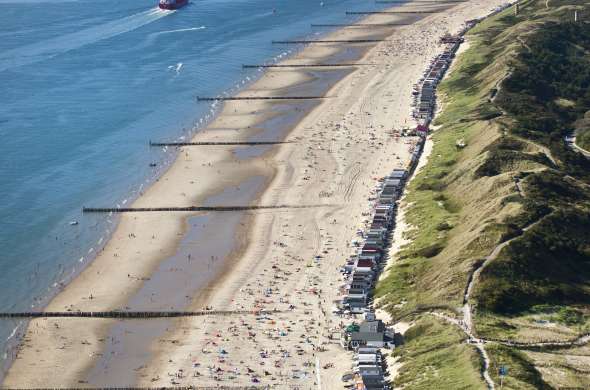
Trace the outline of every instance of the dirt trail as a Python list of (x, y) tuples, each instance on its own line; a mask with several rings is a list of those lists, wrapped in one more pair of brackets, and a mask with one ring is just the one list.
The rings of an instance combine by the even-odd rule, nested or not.
[(482, 374), (489, 389), (494, 389), (495, 385), (489, 373), (490, 361), (484, 345), (489, 342), (495, 342), (507, 346), (523, 348), (555, 348), (586, 345), (590, 340), (590, 334), (584, 334), (573, 340), (556, 342), (523, 343), (518, 341), (496, 340), (487, 339), (477, 337), (473, 331), (473, 308), (469, 302), (476, 282), (477, 282), (482, 271), (488, 264), (496, 259), (501, 251), (513, 241), (523, 236), (525, 232), (529, 230), (541, 222), (547, 216), (545, 216), (523, 228), (521, 234), (496, 246), (490, 254), (474, 271), (469, 281), (464, 298), (464, 305), (462, 309), (463, 319), (458, 319), (439, 312), (431, 312), (429, 313), (444, 320), (460, 328), (469, 337), (469, 343), (473, 344), (479, 351), (484, 362), (484, 368)]
[(470, 278), (464, 297), (464, 305), (462, 309), (463, 317), (461, 320), (453, 318), (442, 313), (434, 312), (430, 313), (436, 316), (459, 327), (469, 338), (469, 342), (475, 346), (481, 355), (484, 362), (484, 366), (482, 374), (489, 389), (494, 389), (495, 385), (489, 373), (490, 361), (484, 345), (488, 340), (476, 337), (473, 332), (473, 309), (470, 300), (475, 284), (478, 280), (481, 273), (488, 264), (496, 259), (501, 251), (513, 241), (521, 237), (527, 231), (541, 221), (544, 217), (538, 220), (533, 222), (523, 229), (521, 234), (511, 239), (497, 245), (493, 250), (477, 268), (473, 272)]
[[(429, 313), (448, 322), (458, 327), (468, 336), (470, 344), (474, 345), (482, 357), (484, 364), (482, 375), (486, 383), (487, 387), (491, 390), (495, 389), (495, 385), (489, 373), (490, 364), (490, 360), (486, 350), (485, 349), (485, 340), (475, 337), (471, 331), (466, 325), (465, 319), (461, 320), (449, 316), (439, 312), (431, 312)], [(469, 317), (472, 314), (469, 312)]]
[(580, 336), (575, 339), (570, 341), (552, 342), (527, 343), (512, 341), (504, 340), (498, 341), (494, 340), (494, 341), (507, 346), (522, 348), (556, 348), (565, 347), (582, 346), (590, 342), (590, 334), (586, 334)]
[(577, 151), (583, 155), (587, 158), (590, 158), (590, 151), (587, 150), (581, 147), (574, 141), (572, 144), (572, 148), (573, 147), (575, 151)]

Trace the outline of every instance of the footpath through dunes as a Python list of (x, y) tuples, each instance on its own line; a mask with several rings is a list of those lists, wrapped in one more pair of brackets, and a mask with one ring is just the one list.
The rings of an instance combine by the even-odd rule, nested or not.
[[(589, 387), (590, 347), (588, 333), (590, 329), (590, 235), (590, 161), (569, 148), (564, 140), (590, 109), (586, 86), (590, 84), (588, 53), (590, 46), (590, 26), (574, 22), (574, 13), (587, 14), (587, 4), (576, 0), (546, 3), (545, 1), (520, 1), (518, 15), (513, 7), (481, 23), (467, 35), (468, 49), (459, 56), (448, 78), (441, 85), (443, 109), (435, 124), (441, 127), (433, 134), (433, 150), (426, 165), (412, 182), (402, 208), (410, 229), (407, 236), (410, 242), (400, 250), (378, 289), (380, 305), (397, 321), (411, 322), (404, 345), (395, 352), (401, 367), (394, 383), (405, 388), (453, 388), (458, 383), (473, 382), (475, 387), (539, 388)], [(474, 384), (481, 371), (488, 375), (486, 383)]]
[[(326, 63), (338, 60), (377, 64), (353, 69), (322, 70), (273, 68), (240, 96), (335, 96), (324, 100), (290, 102), (261, 100), (225, 102), (218, 118), (191, 142), (245, 142), (251, 139), (305, 139), (305, 143), (270, 145), (217, 147), (206, 150), (183, 145), (171, 170), (131, 206), (139, 208), (225, 204), (235, 196), (247, 198), (253, 205), (331, 205), (335, 206), (258, 212), (254, 215), (198, 213), (187, 219), (186, 213), (123, 213), (116, 233), (94, 262), (50, 303), (48, 311), (172, 310), (181, 308), (196, 312), (207, 306), (215, 310), (288, 310), (281, 313), (188, 319), (126, 320), (69, 318), (32, 320), (4, 383), (5, 387), (115, 387), (137, 385), (145, 387), (243, 385), (287, 386), (341, 388), (340, 376), (350, 368), (350, 356), (341, 350), (332, 337), (340, 319), (331, 316), (332, 301), (339, 297), (340, 266), (369, 206), (366, 201), (378, 179), (398, 167), (406, 167), (415, 138), (397, 136), (395, 130), (412, 125), (409, 115), (412, 87), (435, 54), (440, 52), (439, 38), (449, 31), (458, 31), (466, 20), (485, 15), (501, 1), (476, 0), (461, 4), (431, 4), (439, 13), (408, 16), (403, 14), (372, 15), (362, 22), (380, 24), (400, 22), (399, 28), (387, 30), (388, 40), (377, 44), (364, 58), (358, 58), (373, 45), (311, 45), (284, 63)], [(380, 39), (372, 29), (343, 29), (329, 35), (326, 40)], [(206, 225), (216, 227), (217, 235), (203, 229)], [(344, 79), (331, 89), (332, 82), (345, 75)]]

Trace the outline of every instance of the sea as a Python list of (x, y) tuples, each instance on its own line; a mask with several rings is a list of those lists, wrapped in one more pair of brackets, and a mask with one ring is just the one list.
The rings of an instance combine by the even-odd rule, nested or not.
[[(158, 10), (156, 0), (0, 0), (0, 312), (40, 310), (52, 296), (91, 261), (108, 239), (117, 221), (108, 215), (82, 215), (83, 206), (122, 206), (131, 202), (162, 173), (175, 157), (173, 152), (151, 147), (148, 142), (187, 139), (212, 119), (216, 112), (213, 106), (195, 101), (197, 96), (230, 95), (260, 77), (261, 69), (242, 69), (243, 64), (273, 63), (291, 54), (297, 47), (272, 44), (272, 40), (314, 38), (330, 30), (323, 28), (311, 28), (311, 24), (340, 24), (354, 21), (345, 11), (377, 10), (379, 6), (372, 2), (353, 0), (192, 0), (188, 6), (176, 11)], [(0, 319), (0, 350), (4, 350), (26, 325), (17, 321)], [(2, 352), (0, 358), (2, 369), (10, 359), (9, 354)]]

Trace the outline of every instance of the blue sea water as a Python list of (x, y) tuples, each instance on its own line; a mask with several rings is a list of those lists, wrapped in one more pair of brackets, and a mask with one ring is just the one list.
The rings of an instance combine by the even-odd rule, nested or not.
[[(43, 303), (70, 276), (83, 267), (106, 240), (115, 223), (106, 216), (81, 216), (82, 206), (111, 206), (131, 201), (165, 166), (173, 156), (148, 146), (149, 140), (173, 140), (185, 135), (212, 117), (211, 106), (196, 103), (195, 97), (217, 95), (238, 88), (257, 76), (258, 70), (242, 70), (240, 65), (273, 61), (291, 48), (271, 44), (271, 40), (307, 37), (322, 31), (310, 29), (310, 23), (342, 23), (349, 20), (344, 11), (375, 9), (371, 2), (355, 0), (195, 0), (180, 11), (161, 11), (155, 7), (156, 0), (0, 0), (0, 311), (26, 310)], [(0, 320), (0, 349), (13, 332), (16, 322)]]

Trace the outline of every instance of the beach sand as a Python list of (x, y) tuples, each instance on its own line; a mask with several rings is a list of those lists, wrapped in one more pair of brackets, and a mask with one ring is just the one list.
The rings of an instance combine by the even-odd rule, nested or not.
[[(201, 386), (266, 384), (278, 386), (296, 385), (302, 388), (342, 388), (341, 375), (352, 367), (351, 357), (338, 345), (337, 332), (343, 319), (331, 314), (332, 302), (338, 298), (342, 280), (338, 269), (353, 251), (351, 244), (370, 210), (368, 199), (375, 194), (376, 181), (395, 168), (407, 166), (415, 139), (396, 137), (394, 130), (415, 125), (410, 118), (411, 90), (432, 58), (444, 48), (438, 42), (442, 34), (457, 32), (466, 20), (484, 16), (504, 0), (475, 0), (436, 8), (444, 11), (429, 15), (411, 25), (395, 27), (387, 39), (371, 48), (359, 62), (376, 65), (358, 67), (335, 85), (321, 102), (299, 121), (286, 137), (295, 143), (282, 144), (255, 158), (239, 158), (239, 153), (227, 147), (196, 148), (183, 146), (171, 168), (132, 205), (136, 207), (196, 206), (229, 187), (238, 186), (248, 178), (263, 177), (269, 182), (266, 190), (255, 195), (255, 203), (265, 205), (308, 205), (317, 207), (246, 212), (235, 233), (239, 240), (215, 281), (186, 299), (185, 309), (199, 310), (208, 305), (216, 310), (278, 309), (284, 312), (266, 316), (242, 315), (187, 318), (165, 322), (152, 344), (140, 346), (150, 352), (147, 358), (121, 359), (134, 351), (116, 351), (121, 340), (111, 334), (118, 321), (90, 319), (39, 319), (31, 321), (15, 361), (4, 380), (3, 387), (63, 387), (196, 385)], [(186, 213), (123, 213), (116, 231), (96, 260), (48, 304), (47, 311), (79, 310), (90, 311), (125, 309), (165, 258), (173, 256), (189, 228)], [(226, 102), (219, 116), (192, 141), (247, 140), (261, 133), (259, 126), (280, 105), (269, 101)], [(239, 95), (244, 96), (279, 96), (297, 83), (304, 96), (310, 72), (283, 68), (269, 71)], [(308, 46), (286, 62), (313, 63), (337, 52), (338, 45), (316, 44)], [(331, 34), (325, 39), (358, 39), (369, 37), (373, 30), (346, 27)], [(383, 23), (399, 20), (399, 15), (371, 15), (362, 23)], [(423, 5), (404, 5), (402, 9), (430, 9)], [(144, 361), (139, 366), (127, 367), (137, 361)]]

